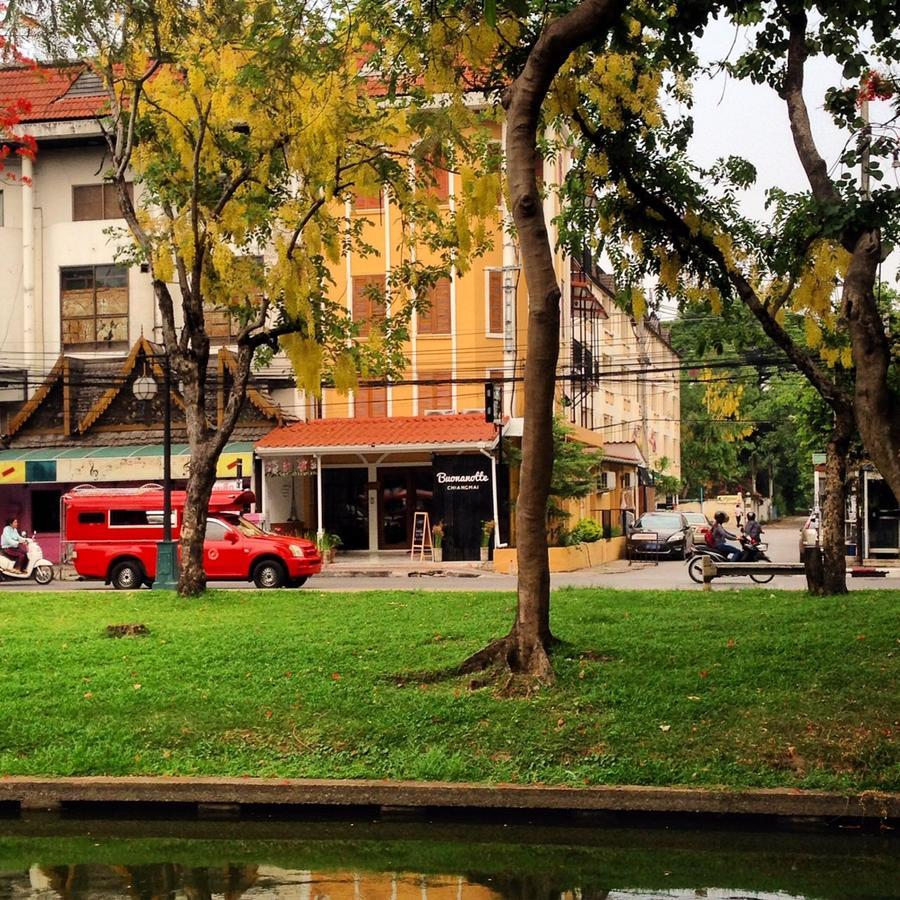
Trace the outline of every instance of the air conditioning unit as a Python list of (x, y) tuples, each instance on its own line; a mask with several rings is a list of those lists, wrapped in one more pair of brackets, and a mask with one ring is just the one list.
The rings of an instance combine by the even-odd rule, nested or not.
[(481, 407), (477, 408), (466, 408), (461, 410), (459, 413), (468, 415), (471, 414), (476, 414), (483, 415), (485, 410)]
[(454, 414), (454, 410), (450, 409), (427, 409), (423, 412), (425, 416), (443, 416), (450, 415)]
[(611, 471), (602, 471), (600, 477), (600, 487), (605, 490), (613, 490), (616, 485), (616, 473)]

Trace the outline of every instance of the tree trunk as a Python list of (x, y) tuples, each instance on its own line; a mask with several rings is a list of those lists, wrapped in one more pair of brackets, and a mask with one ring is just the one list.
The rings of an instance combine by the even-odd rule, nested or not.
[(626, 6), (617, 0), (587, 0), (546, 28), (531, 51), (523, 69), (504, 96), (507, 126), (506, 157), (511, 209), (518, 235), (529, 298), (522, 459), (516, 517), (518, 568), (518, 602), (515, 622), (510, 634), (475, 656), (483, 661), (501, 657), (513, 671), (549, 681), (553, 675), (548, 653), (552, 638), (550, 627), (550, 585), (546, 514), (553, 467), (552, 426), (559, 341), (561, 293), (554, 268), (554, 259), (535, 177), (536, 140), (540, 110), (553, 79), (571, 51), (590, 38), (599, 39)]
[(849, 412), (838, 412), (835, 416), (832, 432), (826, 451), (826, 472), (824, 500), (822, 505), (819, 530), (822, 553), (821, 569), (817, 566), (811, 571), (808, 565), (807, 577), (810, 593), (818, 595), (835, 595), (847, 593), (844, 522), (846, 505), (847, 457), (854, 426), (853, 417)]
[(874, 288), (881, 256), (881, 244), (877, 231), (867, 231), (860, 236), (853, 251), (851, 262), (844, 281), (841, 316), (850, 333), (855, 374), (854, 404), (861, 438), (868, 455), (896, 497), (900, 498), (900, 417), (897, 413), (898, 400), (891, 391), (888, 379), (892, 360), (890, 345), (885, 334), (885, 325), (875, 299)]
[(206, 577), (203, 562), (203, 549), (210, 497), (216, 476), (216, 462), (206, 446), (197, 446), (191, 443), (191, 468), (188, 480), (181, 532), (181, 562), (178, 589), (179, 596), (194, 597), (202, 594), (206, 586)]

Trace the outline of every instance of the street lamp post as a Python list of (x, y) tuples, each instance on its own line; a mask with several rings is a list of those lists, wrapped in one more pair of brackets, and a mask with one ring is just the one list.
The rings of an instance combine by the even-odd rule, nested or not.
[[(163, 389), (164, 393), (163, 416), (163, 538), (157, 545), (157, 555), (156, 576), (153, 582), (153, 589), (173, 589), (177, 587), (178, 571), (177, 544), (172, 540), (171, 521), (171, 378), (168, 352), (163, 356), (164, 364)], [(137, 400), (151, 400), (157, 394), (157, 384), (152, 377), (146, 375), (135, 380), (133, 390)]]

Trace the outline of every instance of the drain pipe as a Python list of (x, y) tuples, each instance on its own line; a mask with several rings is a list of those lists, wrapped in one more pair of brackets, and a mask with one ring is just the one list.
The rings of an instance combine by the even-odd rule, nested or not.
[(490, 459), (492, 476), (491, 476), (494, 531), (494, 546), (496, 550), (507, 545), (500, 543), (499, 530), (498, 494), (497, 485), (497, 463), (495, 455), (481, 447), (480, 451), (483, 455)]
[(36, 347), (35, 334), (35, 258), (33, 161), (27, 156), (21, 156), (22, 218), (23, 290), (23, 324), (22, 329), (25, 366), (29, 368), (33, 362), (36, 366), (38, 361), (31, 359)]

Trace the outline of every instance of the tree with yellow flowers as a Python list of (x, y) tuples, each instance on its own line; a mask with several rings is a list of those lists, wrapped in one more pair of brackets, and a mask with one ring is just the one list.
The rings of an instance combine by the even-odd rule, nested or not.
[[(220, 454), (238, 420), (253, 360), (282, 349), (294, 365), (299, 387), (317, 394), (325, 378), (342, 390), (353, 388), (358, 377), (387, 377), (405, 364), (402, 348), (413, 308), (451, 265), (463, 272), (485, 243), (483, 219), (495, 209), (498, 178), (474, 162), (479, 152), (476, 122), (463, 102), (427, 104), (419, 73), (408, 67), (387, 74), (378, 68), (380, 14), (375, 7), (257, 0), (201, 0), (193, 3), (129, 0), (42, 0), (35, 5), (46, 52), (56, 58), (78, 58), (101, 77), (108, 98), (102, 123), (108, 150), (106, 179), (116, 186), (130, 236), (124, 255), (148, 266), (162, 325), (164, 351), (183, 394), (191, 463), (182, 533), (180, 594), (196, 595), (205, 588), (202, 553), (207, 507)], [(386, 310), (371, 323), (351, 322), (345, 304), (330, 296), (331, 271), (347, 252), (376, 252), (364, 243), (365, 219), (344, 215), (352, 195), (387, 191), (403, 218), (400, 241), (428, 247), (428, 265), (411, 253), (391, 272), (386, 295), (371, 298)], [(209, 316), (226, 314), (234, 325), (237, 365), (220, 427), (208, 406)], [(471, 172), (451, 214), (441, 210), (431, 193), (437, 163)], [(133, 178), (141, 185), (143, 201), (133, 202), (125, 184)], [(364, 326), (369, 339), (356, 341)]]
[[(877, 179), (879, 158), (889, 158), (896, 147), (865, 132), (858, 105), (871, 93), (874, 67), (896, 63), (897, 7), (873, 2), (853, 5), (817, 4), (818, 15), (809, 15), (805, 4), (674, 5), (632, 13), (631, 39), (601, 63), (583, 47), (570, 54), (568, 66), (585, 87), (576, 107), (559, 110), (576, 132), (584, 152), (571, 180), (570, 200), (581, 207), (586, 190), (596, 196), (595, 236), (609, 252), (626, 285), (625, 299), (638, 314), (646, 304), (641, 286), (648, 275), (656, 276), (659, 297), (675, 298), (684, 307), (706, 306), (715, 313), (730, 302), (742, 302), (758, 320), (770, 341), (803, 373), (833, 410), (834, 426), (828, 448), (826, 507), (823, 511), (825, 558), (823, 593), (846, 591), (843, 528), (847, 451), (857, 426), (869, 455), (896, 492), (900, 494), (900, 426), (894, 413), (898, 400), (891, 386), (890, 342), (875, 297), (876, 274), (886, 246), (896, 241), (900, 192), (888, 187), (859, 187), (856, 166), (864, 161), (866, 174)], [(810, 186), (809, 192), (790, 194), (776, 186), (768, 191), (772, 220), (757, 223), (742, 216), (736, 196), (757, 179), (753, 168), (737, 156), (704, 168), (694, 163), (687, 148), (692, 126), (689, 110), (689, 82), (700, 73), (685, 36), (714, 13), (730, 17), (736, 25), (753, 25), (752, 48), (729, 65), (732, 74), (775, 89), (785, 102), (784, 127), (789, 129)], [(809, 57), (820, 52), (842, 63), (847, 77), (859, 77), (859, 89), (831, 92), (826, 100), (837, 122), (847, 129), (851, 149), (844, 154), (845, 175), (832, 178), (814, 143), (803, 93), (803, 73)], [(787, 315), (801, 318), (803, 334), (792, 333), (784, 323)], [(854, 133), (863, 139), (864, 150), (852, 150)], [(862, 40), (869, 28), (875, 40)]]

